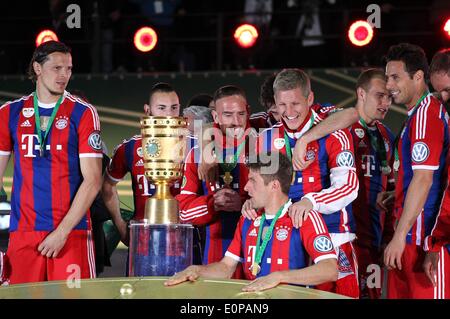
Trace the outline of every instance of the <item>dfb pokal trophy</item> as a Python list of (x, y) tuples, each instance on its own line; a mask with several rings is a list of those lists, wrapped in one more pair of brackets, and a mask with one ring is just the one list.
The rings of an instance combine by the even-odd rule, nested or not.
[(187, 124), (183, 117), (166, 117), (146, 116), (141, 119), (142, 149), (144, 161), (145, 177), (156, 186), (156, 193), (146, 201), (144, 220), (131, 220), (130, 227), (129, 276), (170, 276), (192, 264), (192, 248), (193, 226), (179, 223), (179, 208), (178, 203), (171, 193), (170, 189), (174, 182), (180, 182), (182, 172), (186, 146)]

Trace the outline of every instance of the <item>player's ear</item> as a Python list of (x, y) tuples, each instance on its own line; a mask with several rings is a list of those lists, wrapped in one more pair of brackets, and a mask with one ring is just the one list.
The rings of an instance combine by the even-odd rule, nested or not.
[(357, 96), (359, 100), (360, 98), (363, 102), (365, 99), (365, 97), (366, 93), (363, 88), (359, 87), (357, 89)]
[(422, 81), (423, 78), (424, 80), (424, 72), (422, 70), (418, 70), (418, 72), (417, 70), (413, 76), (413, 79), (416, 81)]
[(218, 114), (216, 110), (212, 110), (211, 113), (213, 117), (214, 121), (214, 123), (219, 124), (218, 118)]
[(33, 64), (33, 69), (36, 75), (37, 76), (41, 74), (42, 70), (42, 68), (41, 64), (37, 63), (39, 62), (34, 61)]
[(151, 109), (149, 105), (148, 104), (144, 104), (144, 111), (145, 115), (150, 116), (151, 116)]
[(307, 98), (307, 102), (309, 107), (313, 104), (314, 100), (314, 95), (313, 91), (310, 91)]

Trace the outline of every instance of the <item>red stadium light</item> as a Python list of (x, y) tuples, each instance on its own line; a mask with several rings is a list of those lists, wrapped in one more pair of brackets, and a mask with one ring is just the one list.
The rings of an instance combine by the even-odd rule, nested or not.
[(40, 32), (36, 38), (36, 47), (45, 42), (50, 41), (58, 41), (58, 37), (57, 37), (56, 33), (51, 30), (44, 30)]
[(247, 24), (243, 24), (236, 29), (234, 34), (234, 38), (241, 47), (246, 48), (252, 47), (255, 43), (258, 37), (258, 33), (257, 29), (253, 25)]
[(158, 40), (156, 31), (155, 30), (149, 27), (143, 27), (136, 31), (136, 32), (134, 36), (134, 44), (137, 49), (142, 52), (148, 52), (152, 50), (156, 45)]
[(447, 19), (443, 29), (447, 36), (450, 38), (450, 18), (448, 19)]
[(364, 46), (370, 43), (373, 37), (373, 30), (372, 26), (366, 21), (361, 20), (354, 22), (350, 27), (348, 33), (348, 37), (352, 44), (356, 46)]

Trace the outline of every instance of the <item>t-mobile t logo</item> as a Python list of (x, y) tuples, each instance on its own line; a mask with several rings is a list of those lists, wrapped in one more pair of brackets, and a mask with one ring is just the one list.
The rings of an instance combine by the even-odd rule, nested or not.
[[(23, 134), (21, 140), (22, 144), (21, 145), (21, 149), (26, 151), (25, 152), (24, 157), (34, 158), (37, 155), (34, 155), (34, 151), (39, 151), (40, 147), (37, 134)], [(62, 145), (58, 144), (56, 146), (56, 151), (58, 151), (62, 150)], [(45, 148), (46, 152), (51, 150), (51, 146), (46, 144)]]
[(365, 173), (364, 176), (368, 177), (372, 177), (371, 171), (375, 171), (375, 156), (373, 155), (362, 155), (362, 168), (363, 172), (365, 169)]

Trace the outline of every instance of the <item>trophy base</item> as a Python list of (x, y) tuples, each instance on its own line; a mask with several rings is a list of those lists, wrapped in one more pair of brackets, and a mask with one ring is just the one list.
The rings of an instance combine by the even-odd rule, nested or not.
[(146, 201), (144, 217), (148, 222), (150, 224), (179, 224), (179, 208), (178, 201), (173, 198), (162, 199), (158, 198), (150, 198)]

